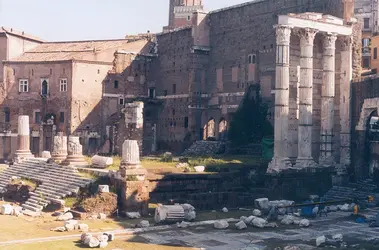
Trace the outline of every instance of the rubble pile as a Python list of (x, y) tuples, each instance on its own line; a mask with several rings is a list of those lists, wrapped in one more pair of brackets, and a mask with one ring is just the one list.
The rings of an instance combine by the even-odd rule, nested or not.
[(96, 237), (89, 233), (83, 233), (81, 236), (81, 243), (85, 246), (89, 247), (90, 248), (105, 248), (108, 246), (108, 242), (111, 241), (113, 241), (115, 238), (114, 233), (105, 233), (101, 234)]
[(17, 216), (18, 217), (22, 215), (23, 215), (22, 208), (22, 207), (15, 205), (8, 204), (4, 204), (0, 206), (0, 214), (5, 215)]
[(183, 155), (186, 156), (208, 156), (216, 154), (222, 153), (222, 151), (225, 147), (225, 143), (218, 141), (196, 141), (196, 142), (189, 147), (189, 148), (184, 151)]

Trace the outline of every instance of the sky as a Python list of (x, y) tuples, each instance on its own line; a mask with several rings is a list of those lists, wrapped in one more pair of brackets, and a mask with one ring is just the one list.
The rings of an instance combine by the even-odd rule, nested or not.
[[(169, 0), (0, 0), (0, 26), (11, 28), (39, 37), (44, 40), (49, 41), (64, 41), (102, 39), (117, 39), (124, 38), (126, 34), (131, 34), (144, 33), (150, 30), (150, 32), (161, 32), (163, 26), (167, 25), (168, 19)], [(213, 10), (250, 1), (250, 0), (203, 0), (206, 10)]]

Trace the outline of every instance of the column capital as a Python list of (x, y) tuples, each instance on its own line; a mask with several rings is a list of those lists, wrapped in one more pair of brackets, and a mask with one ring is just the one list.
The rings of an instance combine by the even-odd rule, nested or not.
[(352, 36), (342, 36), (338, 37), (338, 38), (341, 44), (341, 51), (347, 51), (351, 50), (351, 45), (353, 41), (352, 38)]
[(300, 29), (296, 29), (296, 35), (299, 36), (300, 40), (300, 46), (309, 45), (313, 45), (315, 36), (316, 35), (318, 31), (317, 29), (309, 28), (302, 28)]
[(337, 34), (333, 33), (326, 33), (324, 34), (323, 35), (323, 47), (326, 48), (335, 48), (335, 43), (337, 39)]
[(276, 41), (277, 45), (289, 44), (290, 42), (290, 38), (292, 27), (293, 26), (285, 25), (274, 25), (274, 27), (276, 30)]

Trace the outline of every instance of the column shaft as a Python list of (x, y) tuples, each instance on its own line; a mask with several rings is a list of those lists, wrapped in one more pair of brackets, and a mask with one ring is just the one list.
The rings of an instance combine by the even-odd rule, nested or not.
[(312, 135), (313, 121), (312, 123), (313, 105), (313, 52), (314, 40), (317, 30), (307, 28), (299, 30), (301, 54), (300, 55), (300, 74), (299, 97), (299, 115), (298, 138), (298, 156), (296, 166), (301, 168), (308, 167), (316, 167), (312, 157)]
[(321, 133), (320, 144), (320, 157), (319, 162), (321, 165), (328, 166), (334, 165), (335, 163), (333, 156), (333, 146), (334, 124), (334, 109), (335, 87), (335, 42), (337, 38), (335, 34), (325, 34), (323, 41), (323, 81), (322, 86), (321, 109), (321, 128), (320, 135)]
[(276, 41), (277, 45), (276, 52), (276, 74), (275, 97), (275, 108), (274, 155), (273, 159), (269, 166), (268, 172), (277, 172), (283, 169), (291, 167), (290, 159), (287, 157), (288, 149), (288, 127), (289, 105), (289, 63), (290, 49), (289, 47), (290, 43), (291, 27), (283, 25), (276, 25)]

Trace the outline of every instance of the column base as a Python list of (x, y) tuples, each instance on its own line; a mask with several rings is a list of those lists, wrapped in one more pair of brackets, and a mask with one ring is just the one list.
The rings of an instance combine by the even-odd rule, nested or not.
[(319, 161), (319, 165), (323, 166), (328, 167), (336, 166), (336, 163), (333, 157), (334, 156), (320, 156)]
[(297, 158), (295, 166), (295, 168), (301, 169), (308, 168), (314, 168), (318, 167), (317, 163), (314, 161), (312, 157), (308, 157), (310, 158)]
[(290, 169), (292, 168), (292, 164), (289, 158), (275, 158), (275, 156), (269, 164), (267, 171), (267, 173), (278, 173), (284, 170)]
[(30, 150), (18, 150), (15, 152), (14, 161), (14, 162), (19, 163), (23, 161), (24, 160), (32, 158), (36, 158), (35, 157), (31, 152)]
[(89, 164), (85, 159), (83, 155), (68, 155), (66, 159), (62, 162), (63, 165), (78, 166), (88, 166)]
[(67, 157), (67, 155), (61, 154), (62, 155), (57, 154), (53, 154), (51, 157), (54, 161), (59, 162), (60, 162), (64, 161)]

